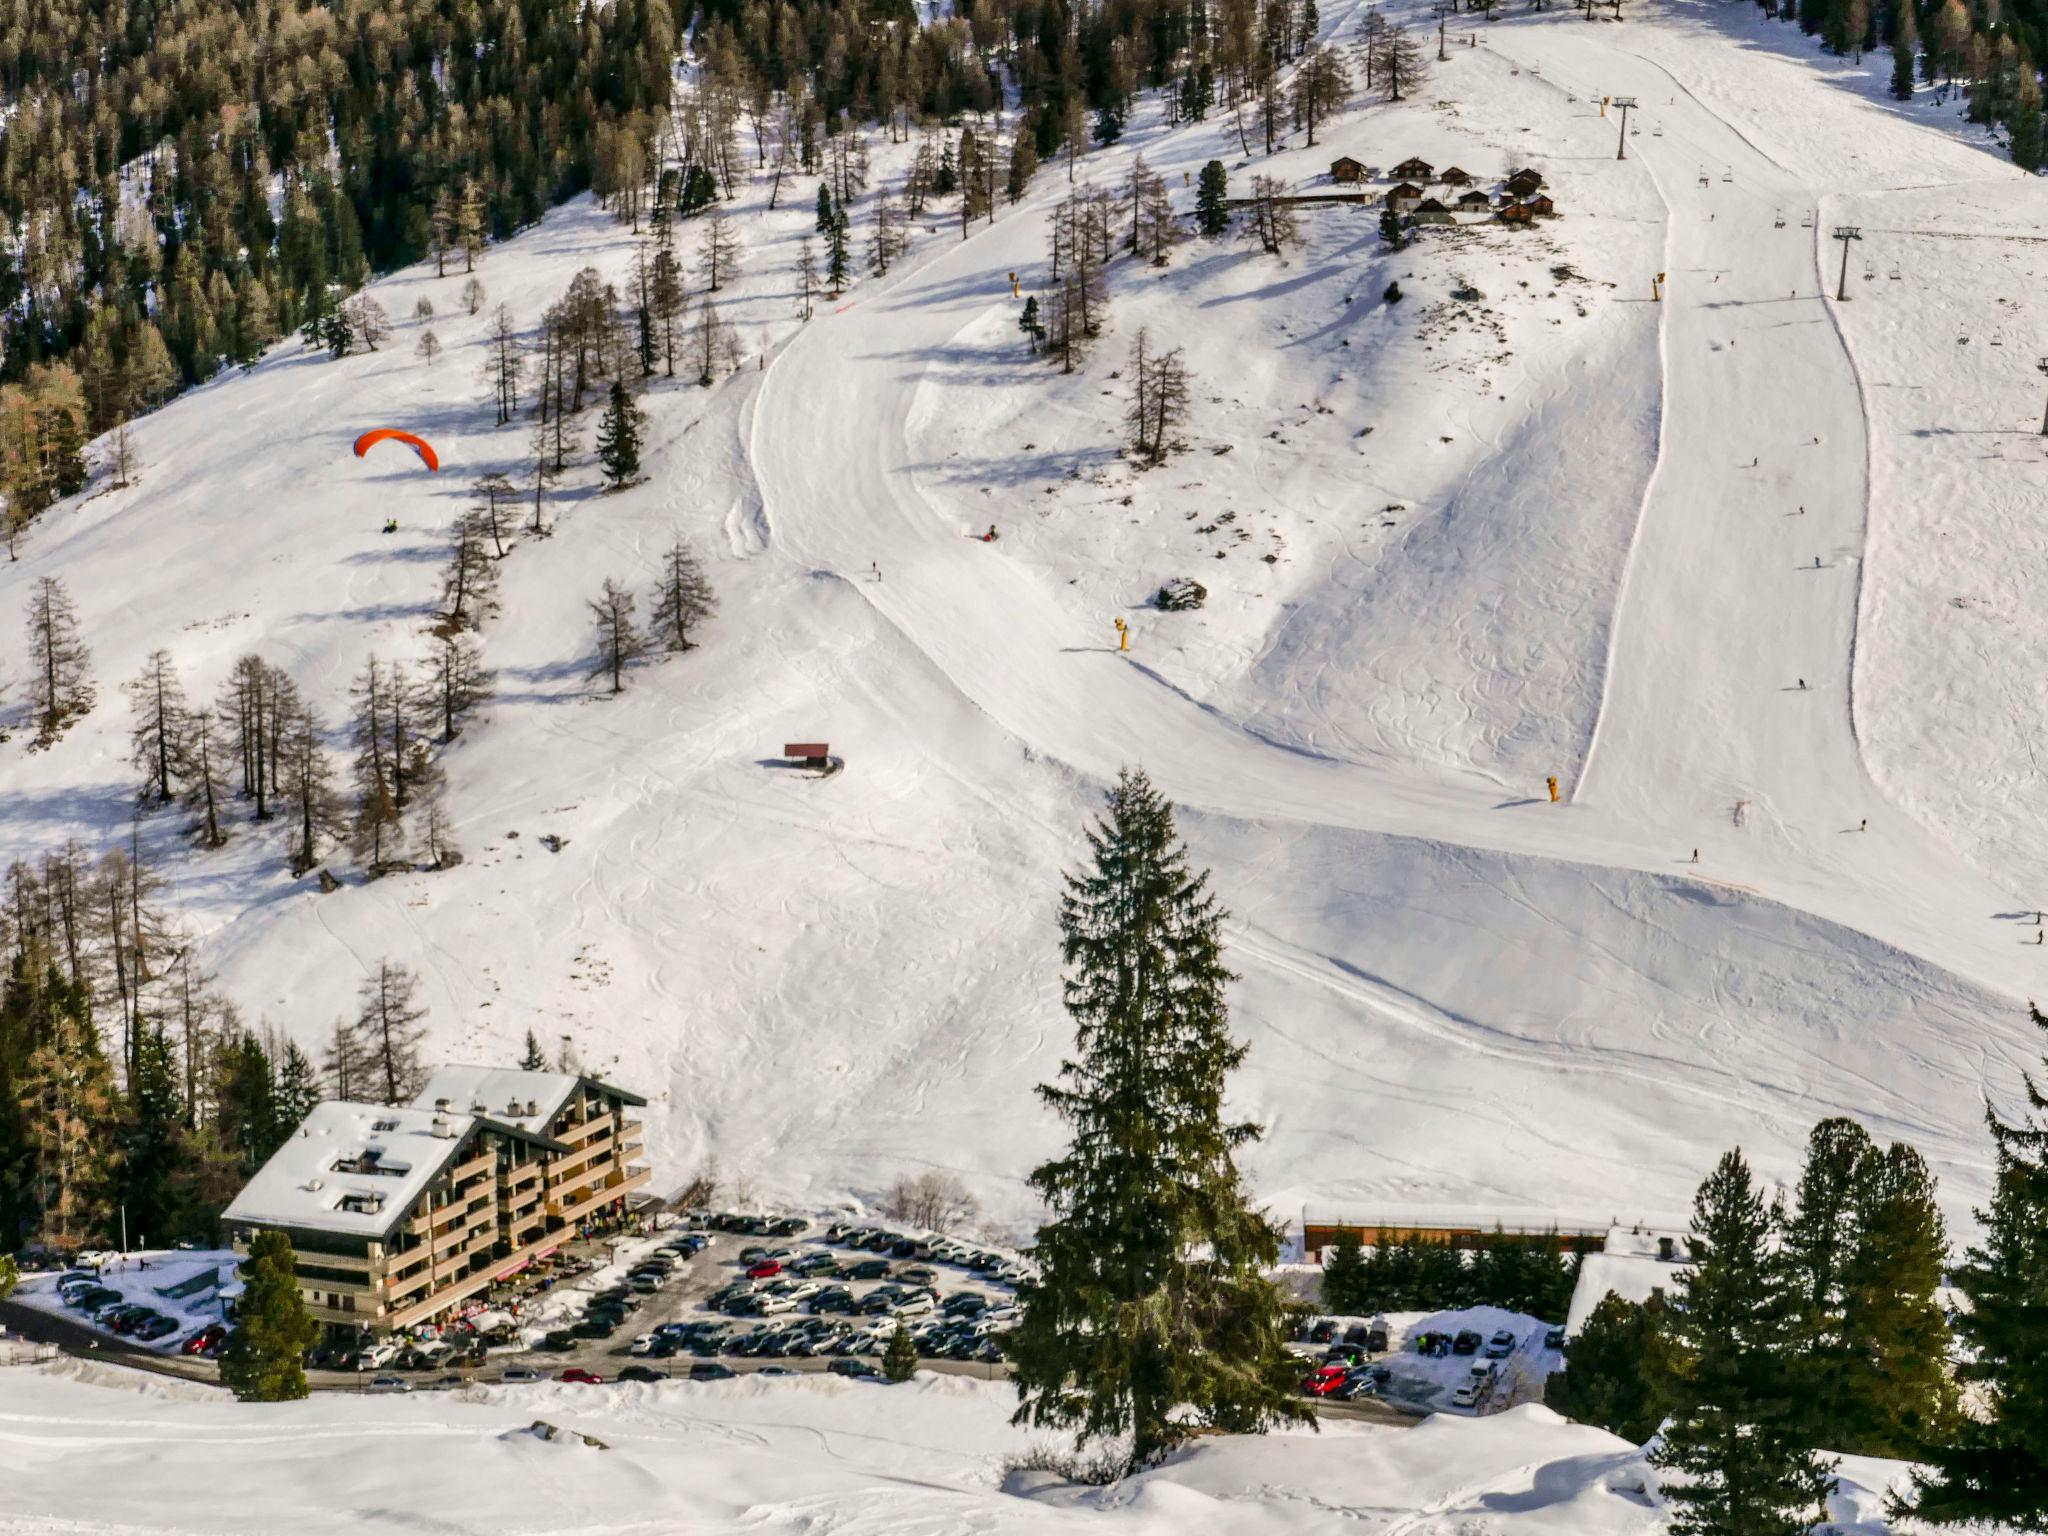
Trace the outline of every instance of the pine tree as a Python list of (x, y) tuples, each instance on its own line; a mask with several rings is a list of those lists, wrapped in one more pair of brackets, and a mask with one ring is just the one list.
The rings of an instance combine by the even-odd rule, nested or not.
[(1074, 1130), (1068, 1151), (1033, 1171), (1030, 1182), (1052, 1212), (1033, 1249), (1041, 1273), (1021, 1288), (1023, 1316), (1009, 1343), (1021, 1402), (1014, 1418), (1042, 1426), (1076, 1428), (1082, 1439), (1129, 1434), (1132, 1460), (1147, 1463), (1185, 1434), (1182, 1407), (1202, 1422), (1236, 1432), (1258, 1431), (1276, 1419), (1310, 1420), (1294, 1389), (1295, 1366), (1284, 1349), (1287, 1305), (1261, 1272), (1278, 1257), (1278, 1230), (1247, 1204), (1233, 1154), (1259, 1137), (1260, 1127), (1222, 1117), (1227, 1079), (1246, 1053), (1230, 1035), (1219, 931), (1224, 915), (1175, 834), (1171, 809), (1141, 772), (1125, 770), (1109, 798), (1109, 817), (1089, 832), (1093, 867), (1068, 879), (1060, 914), (1066, 963), (1065, 1005), (1076, 1025), (1076, 1054), (1039, 1094)]
[(674, 219), (665, 208), (657, 208), (654, 221), (654, 252), (650, 266), (649, 304), (658, 338), (666, 376), (674, 377), (677, 336), (687, 307), (687, 297), (682, 269), (675, 247)]
[(426, 1006), (417, 1002), (417, 978), (406, 967), (381, 960), (375, 976), (365, 978), (360, 988), (355, 1029), (368, 1070), (370, 1090), (379, 1095), (379, 1102), (397, 1106), (414, 1096), (425, 1074), (419, 1057)]
[(596, 659), (586, 675), (593, 677), (608, 677), (612, 694), (623, 692), (625, 669), (641, 654), (642, 644), (634, 623), (635, 600), (630, 590), (614, 579), (606, 578), (600, 599), (588, 604), (593, 616), (596, 641)]
[(1566, 1344), (1566, 1368), (1550, 1378), (1545, 1387), (1545, 1405), (1570, 1418), (1606, 1429), (1640, 1446), (1654, 1434), (1670, 1409), (1670, 1393), (1678, 1370), (1663, 1292), (1659, 1289), (1640, 1305), (1609, 1291)]
[(1213, 238), (1226, 233), (1230, 222), (1230, 211), (1227, 206), (1228, 188), (1227, 170), (1220, 160), (1212, 159), (1204, 165), (1199, 177), (1196, 206), (1197, 225), (1203, 235)]
[(623, 381), (615, 379), (610, 387), (606, 410), (598, 431), (598, 455), (605, 479), (612, 488), (620, 488), (635, 478), (640, 472), (640, 428), (643, 416)]
[(141, 674), (125, 686), (135, 718), (131, 731), (131, 761), (144, 778), (140, 799), (144, 805), (167, 805), (175, 796), (173, 782), (191, 716), (170, 652), (159, 648), (150, 655)]
[(438, 712), (441, 741), (447, 742), (455, 739), (469, 715), (493, 695), (493, 675), (483, 666), (480, 652), (475, 642), (465, 635), (449, 634), (440, 637), (439, 644), (431, 660), (429, 687)]
[(278, 1402), (302, 1399), (310, 1395), (301, 1360), (318, 1336), (318, 1329), (306, 1310), (296, 1275), (295, 1257), (288, 1239), (281, 1232), (259, 1231), (251, 1240), (248, 1259), (239, 1267), (244, 1290), (237, 1307), (237, 1327), (230, 1337), (220, 1359), (220, 1379), (244, 1402)]
[(369, 1069), (359, 1032), (348, 1020), (337, 1017), (322, 1053), (322, 1069), (326, 1075), (332, 1098), (355, 1102), (368, 1091)]
[(1371, 1305), (1366, 1289), (1367, 1280), (1366, 1263), (1361, 1243), (1357, 1235), (1348, 1228), (1341, 1231), (1323, 1267), (1321, 1293), (1324, 1310), (1341, 1315), (1361, 1315)]
[(524, 1049), (518, 1065), (520, 1070), (530, 1072), (540, 1072), (549, 1070), (548, 1060), (533, 1030), (529, 1027), (526, 1032)]
[(835, 299), (839, 297), (850, 275), (850, 259), (847, 223), (843, 212), (837, 215), (827, 232), (827, 253), (826, 280), (829, 286), (829, 296)]
[(1800, 1345), (1798, 1352), (1803, 1399), (1810, 1411), (1809, 1443), (1850, 1450), (1834, 1433), (1840, 1422), (1849, 1364), (1843, 1327), (1845, 1270), (1855, 1241), (1854, 1222), (1869, 1164), (1876, 1150), (1867, 1133), (1854, 1120), (1838, 1117), (1820, 1121), (1810, 1133), (1807, 1156), (1795, 1194), (1795, 1208), (1783, 1225), (1780, 1253), (1794, 1287)]
[(38, 579), (31, 592), (27, 621), (31, 681), (30, 704), (41, 744), (53, 741), (71, 722), (89, 711), (95, 698), (90, 676), (90, 654), (79, 635), (76, 612), (61, 579), (48, 575)]
[(318, 863), (324, 842), (340, 833), (345, 824), (340, 798), (334, 787), (332, 763), (322, 745), (320, 724), (309, 708), (301, 703), (281, 715), (279, 735), (281, 790), (289, 804), (294, 827), (291, 866), (295, 874), (304, 874)]
[[(2016, 1530), (2048, 1530), (2048, 1099), (2032, 1072), (2022, 1074), (2023, 1112), (2010, 1122), (1987, 1104), (1986, 1117), (1996, 1158), (1992, 1203), (1974, 1212), (1984, 1232), (1950, 1276), (1969, 1304), (1958, 1309), (1955, 1326), (1962, 1348), (1955, 1372), (1974, 1398), (1974, 1411), (1918, 1457), (1925, 1469), (1915, 1474), (1913, 1491), (1901, 1512), (1939, 1523), (2003, 1523)], [(2035, 1027), (2048, 1033), (2048, 1015), (2029, 1005)]]
[(318, 1072), (312, 1060), (296, 1042), (288, 1042), (277, 1077), (276, 1096), (276, 1120), (284, 1136), (292, 1135), (322, 1100)]
[(800, 317), (806, 321), (813, 316), (813, 299), (819, 288), (819, 275), (814, 245), (807, 235), (800, 241), (797, 264), (797, 271), (800, 299)]
[(700, 562), (687, 544), (678, 537), (664, 556), (659, 588), (650, 621), (648, 643), (655, 648), (672, 652), (687, 651), (694, 646), (689, 637), (691, 629), (704, 623), (716, 610), (716, 600)]
[(1919, 41), (1915, 14), (1916, 6), (1909, 1), (1893, 6), (1893, 20), (1891, 93), (1897, 100), (1910, 101), (1915, 93), (1915, 59)]
[(886, 1349), (883, 1362), (885, 1378), (892, 1383), (902, 1383), (911, 1380), (916, 1373), (918, 1358), (916, 1348), (905, 1325), (899, 1321)]
[(1935, 1198), (1935, 1182), (1915, 1149), (1897, 1142), (1881, 1153), (1873, 1152), (1859, 1186), (1854, 1245), (1843, 1267), (1843, 1334), (1847, 1367), (1840, 1431), (1822, 1442), (1832, 1449), (1909, 1460), (1956, 1432), (1958, 1414), (1956, 1387), (1947, 1370), (1953, 1340), (1937, 1292), (1943, 1282), (1949, 1253), (1945, 1229)]
[(112, 1077), (92, 1017), (90, 995), (82, 981), (60, 978), (52, 964), (41, 984), (13, 1002), (33, 1018), (32, 1046), (12, 1076), (13, 1108), (18, 1118), (20, 1159), (17, 1166), (30, 1229), (53, 1246), (68, 1248), (103, 1238), (110, 1228), (116, 1100)]
[(816, 228), (819, 233), (829, 235), (836, 222), (836, 217), (830, 187), (826, 182), (820, 181), (816, 202)]
[(189, 1188), (197, 1154), (185, 1136), (184, 1111), (170, 1048), (158, 1026), (145, 1029), (126, 1097), (126, 1114), (121, 1136), (119, 1196), (128, 1227), (139, 1246), (146, 1246), (153, 1236), (158, 1244), (167, 1244), (188, 1234), (192, 1213)]
[(490, 514), (471, 510), (456, 517), (442, 583), (443, 624), (448, 631), (474, 630), (499, 611), (498, 572), (491, 550), (493, 539)]
[(1726, 1154), (1696, 1194), (1691, 1239), (1694, 1264), (1680, 1273), (1670, 1312), (1672, 1337), (1688, 1365), (1676, 1388), (1677, 1402), (1652, 1461), (1659, 1469), (1680, 1474), (1664, 1486), (1677, 1511), (1671, 1527), (1676, 1536), (1804, 1536), (1823, 1517), (1833, 1477), (1808, 1447), (1804, 1412), (1796, 1401), (1799, 1298), (1793, 1276), (1771, 1251), (1771, 1220), (1739, 1150)]
[(279, 1120), (274, 1070), (267, 1051), (258, 1036), (237, 1027), (226, 1028), (216, 1043), (212, 1091), (216, 1132), (224, 1148), (230, 1150), (243, 1180), (253, 1175), (277, 1148), (286, 1133)]
[(717, 292), (739, 272), (739, 241), (724, 214), (714, 211), (706, 217), (701, 226), (699, 258), (699, 270), (705, 279), (708, 291)]

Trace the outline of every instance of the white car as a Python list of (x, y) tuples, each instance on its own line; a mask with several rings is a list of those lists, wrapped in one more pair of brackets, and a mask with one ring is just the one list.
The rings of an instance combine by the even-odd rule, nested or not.
[(893, 1316), (900, 1318), (920, 1316), (933, 1310), (934, 1304), (931, 1297), (924, 1293), (913, 1293), (896, 1304), (892, 1309)]
[(391, 1364), (399, 1352), (399, 1346), (395, 1341), (386, 1340), (375, 1343), (358, 1357), (358, 1370), (376, 1370)]
[(787, 1289), (779, 1293), (794, 1301), (804, 1300), (820, 1293), (824, 1287), (818, 1282), (806, 1279), (800, 1279)]
[(765, 1316), (794, 1311), (797, 1305), (796, 1300), (787, 1294), (763, 1295), (757, 1305), (758, 1314)]
[(636, 1336), (631, 1343), (628, 1349), (628, 1354), (635, 1356), (644, 1356), (650, 1351), (656, 1340), (656, 1335), (650, 1333)]
[(413, 1390), (411, 1383), (404, 1378), (395, 1376), (379, 1376), (374, 1378), (367, 1384), (365, 1391), (379, 1394), (408, 1393)]
[(1470, 1408), (1475, 1406), (1483, 1384), (1478, 1381), (1467, 1381), (1458, 1388), (1452, 1399), (1452, 1406), (1459, 1408)]

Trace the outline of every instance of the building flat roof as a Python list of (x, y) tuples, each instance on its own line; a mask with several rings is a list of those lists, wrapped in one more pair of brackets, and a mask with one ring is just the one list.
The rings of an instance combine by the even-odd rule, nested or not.
[(601, 1081), (576, 1074), (455, 1064), (437, 1067), (413, 1101), (414, 1109), (432, 1111), (439, 1100), (447, 1099), (449, 1112), (480, 1116), (536, 1134), (545, 1135), (550, 1124), (579, 1085), (587, 1084), (638, 1106), (646, 1100)]
[(380, 1237), (411, 1209), (428, 1185), (451, 1161), (478, 1121), (467, 1114), (328, 1101), (315, 1107), (298, 1130), (271, 1157), (224, 1212), (225, 1221), (254, 1225), (316, 1229), (372, 1238)]

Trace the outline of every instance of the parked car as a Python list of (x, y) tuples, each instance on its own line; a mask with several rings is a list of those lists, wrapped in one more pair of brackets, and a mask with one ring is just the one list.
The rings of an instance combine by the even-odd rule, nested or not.
[(571, 1367), (562, 1371), (556, 1379), (560, 1382), (570, 1384), (595, 1385), (603, 1384), (605, 1378), (600, 1374), (581, 1367)]
[(793, 1311), (797, 1304), (796, 1300), (786, 1295), (766, 1295), (759, 1298), (756, 1309), (763, 1317)]
[(533, 1368), (522, 1366), (513, 1366), (503, 1370), (499, 1380), (505, 1384), (517, 1384), (534, 1383), (543, 1380), (541, 1373)]
[(826, 1288), (810, 1299), (810, 1307), (814, 1314), (837, 1312), (852, 1312), (855, 1308), (855, 1294), (845, 1286), (832, 1286)]
[(1481, 1388), (1481, 1383), (1467, 1381), (1458, 1387), (1452, 1398), (1452, 1406), (1458, 1408), (1470, 1408), (1476, 1406)]
[(1366, 1346), (1371, 1353), (1384, 1353), (1388, 1351), (1390, 1335), (1389, 1325), (1384, 1317), (1375, 1317), (1367, 1330)]
[(589, 1316), (573, 1325), (570, 1331), (574, 1337), (585, 1339), (603, 1339), (608, 1338), (617, 1331), (618, 1323), (606, 1316)]
[(1490, 1359), (1506, 1358), (1515, 1351), (1517, 1344), (1516, 1336), (1510, 1331), (1503, 1329), (1495, 1332), (1486, 1345), (1485, 1354)]
[(403, 1377), (390, 1375), (380, 1375), (372, 1378), (364, 1390), (371, 1393), (385, 1394), (392, 1393), (408, 1393), (412, 1391), (412, 1384)]
[(1565, 1346), (1565, 1329), (1561, 1327), (1554, 1327), (1546, 1330), (1544, 1338), (1544, 1349), (1555, 1351), (1562, 1351)]
[(180, 1345), (180, 1353), (201, 1357), (211, 1347), (217, 1347), (226, 1338), (227, 1330), (224, 1324), (214, 1322), (199, 1329), (185, 1339)]
[(829, 1373), (857, 1380), (879, 1380), (883, 1379), (880, 1371), (866, 1361), (856, 1358), (839, 1358), (831, 1361), (826, 1368)]
[(157, 1315), (134, 1330), (134, 1337), (143, 1342), (155, 1342), (176, 1331), (178, 1324), (173, 1318)]
[(1307, 1335), (1308, 1342), (1318, 1344), (1328, 1344), (1336, 1338), (1338, 1324), (1332, 1319), (1321, 1319), (1312, 1324)]
[(564, 1352), (572, 1350), (577, 1347), (577, 1338), (573, 1330), (555, 1330), (546, 1333), (537, 1347), (542, 1350), (552, 1352)]
[(744, 1271), (749, 1279), (758, 1280), (772, 1278), (782, 1274), (782, 1265), (779, 1260), (763, 1258)]
[(1353, 1368), (1329, 1395), (1341, 1401), (1353, 1401), (1377, 1395), (1381, 1385), (1376, 1372), (1370, 1368)]
[(808, 1276), (814, 1276), (825, 1273), (836, 1274), (838, 1269), (837, 1261), (829, 1253), (819, 1250), (802, 1255), (787, 1267), (792, 1273)]
[(1307, 1395), (1315, 1397), (1327, 1397), (1343, 1384), (1349, 1373), (1349, 1368), (1343, 1365), (1323, 1365), (1313, 1372), (1302, 1382), (1302, 1390)]
[(986, 1310), (989, 1304), (986, 1297), (976, 1292), (958, 1292), (946, 1299), (942, 1309), (949, 1316), (975, 1316)]
[(731, 1379), (738, 1374), (729, 1367), (715, 1361), (701, 1361), (691, 1367), (688, 1379), (692, 1381), (705, 1381)]
[(888, 1261), (883, 1259), (870, 1259), (857, 1262), (843, 1269), (842, 1274), (845, 1279), (858, 1280), (885, 1279), (891, 1274), (891, 1267)]
[(796, 1236), (807, 1230), (810, 1224), (807, 1219), (794, 1216), (786, 1216), (772, 1221), (768, 1229), (771, 1234), (779, 1236)]
[(667, 1373), (659, 1371), (640, 1365), (631, 1365), (621, 1370), (617, 1378), (620, 1383), (632, 1382), (656, 1382), (669, 1379)]
[(1481, 1348), (1482, 1340), (1480, 1333), (1470, 1330), (1459, 1330), (1454, 1337), (1452, 1347), (1453, 1353), (1457, 1355), (1470, 1355), (1475, 1353)]

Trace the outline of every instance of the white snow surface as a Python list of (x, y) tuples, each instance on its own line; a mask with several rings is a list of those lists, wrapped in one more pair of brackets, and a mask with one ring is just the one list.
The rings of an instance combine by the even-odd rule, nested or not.
[[(1280, 263), (1239, 242), (1188, 242), (1165, 269), (1116, 265), (1111, 334), (1072, 377), (1025, 354), (1008, 273), (1043, 288), (1045, 209), (1067, 190), (1061, 163), (963, 241), (955, 215), (920, 220), (909, 258), (797, 323), (790, 274), (815, 187), (751, 181), (735, 206), (744, 272), (718, 299), (748, 359), (737, 377), (650, 388), (645, 481), (605, 496), (587, 459), (503, 566), (505, 610), (483, 636), (499, 697), (444, 755), (460, 867), (319, 891), (285, 873), (281, 831), (238, 823), (226, 850), (193, 852), (174, 812), (142, 822), (206, 967), (243, 1009), (315, 1047), (381, 958), (421, 971), (436, 1060), (513, 1062), (526, 1032), (572, 1038), (582, 1069), (648, 1096), (648, 1150), (663, 1189), (710, 1163), (763, 1200), (844, 1205), (927, 1167), (958, 1172), (1012, 1237), (1037, 1214), (1023, 1176), (1059, 1135), (1035, 1096), (1072, 1038), (1060, 1004), (1055, 902), (1107, 780), (1129, 762), (1154, 775), (1227, 908), (1236, 1028), (1252, 1047), (1233, 1104), (1267, 1129), (1246, 1160), (1251, 1186), (1283, 1216), (1310, 1202), (1370, 1219), (1677, 1220), (1717, 1153), (1739, 1142), (1769, 1180), (1788, 1179), (1813, 1120), (1846, 1113), (1928, 1155), (1957, 1224), (1987, 1188), (1981, 1097), (2009, 1104), (2038, 1045), (2019, 1001), (2040, 982), (2028, 883), (2048, 840), (2022, 796), (2036, 786), (2043, 458), (2033, 428), (2038, 245), (2039, 188), (1929, 105), (1889, 105), (1871, 80), (1741, 6), (1647, 0), (1618, 25), (1557, 10), (1482, 24), (1410, 103), (1354, 106), (1307, 145), (1244, 163), (1226, 116), (1169, 130), (1148, 104), (1121, 145), (1082, 156), (1082, 179), (1116, 181), (1139, 151), (1176, 189), (1209, 158), (1315, 186), (1332, 156), (1542, 169), (1563, 216), (1529, 231), (1441, 230), (1390, 256), (1366, 208), (1306, 209), (1307, 245)], [(133, 802), (121, 685), (161, 645), (202, 699), (252, 650), (285, 667), (336, 727), (364, 659), (424, 656), (446, 528), (483, 470), (525, 475), (524, 425), (495, 429), (474, 378), (486, 328), (427, 267), (376, 284), (398, 333), (381, 351), (333, 362), (291, 344), (136, 425), (141, 480), (52, 510), (0, 574), (0, 613), (18, 613), (36, 577), (65, 577), (94, 651), (100, 705), (49, 752), (0, 744), (0, 854), (125, 839)], [(723, 606), (695, 652), (638, 669), (616, 699), (588, 678), (589, 599), (607, 575), (645, 587), (676, 533), (705, 553)], [(587, 262), (624, 284), (632, 234), (585, 200), (486, 255), (478, 276), (526, 327)], [(1186, 452), (1143, 474), (1118, 457), (1124, 353), (1140, 325), (1184, 348), (1197, 384)], [(353, 459), (351, 437), (376, 424), (424, 432), (443, 456), (438, 478), (393, 446)], [(822, 780), (767, 767), (786, 741), (827, 739), (846, 768)], [(1186, 573), (1210, 589), (1203, 610), (1167, 615), (1143, 606), (1162, 579)], [(1848, 305), (1832, 302), (1836, 221), (1863, 219)], [(422, 295), (447, 353), (431, 368), (413, 355)], [(1639, 99), (1625, 162), (1601, 95)], [(877, 183), (899, 180), (910, 147), (876, 139)], [(1363, 7), (1328, 6), (1327, 33), (1348, 41)]]
[[(1654, 1474), (1626, 1442), (1531, 1406), (1474, 1421), (1434, 1418), (1411, 1430), (1332, 1421), (1316, 1432), (1199, 1441), (1161, 1468), (1101, 1490), (1072, 1487), (1041, 1473), (1004, 1474), (1004, 1463), (1034, 1441), (1006, 1423), (1014, 1400), (1006, 1385), (928, 1374), (895, 1388), (818, 1376), (590, 1388), (547, 1384), (392, 1397), (331, 1394), (284, 1406), (242, 1406), (201, 1386), (69, 1363), (0, 1372), (0, 1437), (9, 1452), (0, 1527), (5, 1536), (221, 1536), (432, 1531), (462, 1536), (504, 1533), (834, 1533), (904, 1536), (1091, 1531), (1130, 1536), (1480, 1536), (1644, 1536), (1667, 1528)], [(1839, 1530), (1877, 1534), (1882, 1495), (1903, 1471), (1896, 1463), (1850, 1461), (1832, 1511)], [(550, 1440), (528, 1432), (538, 1420), (567, 1432)]]

